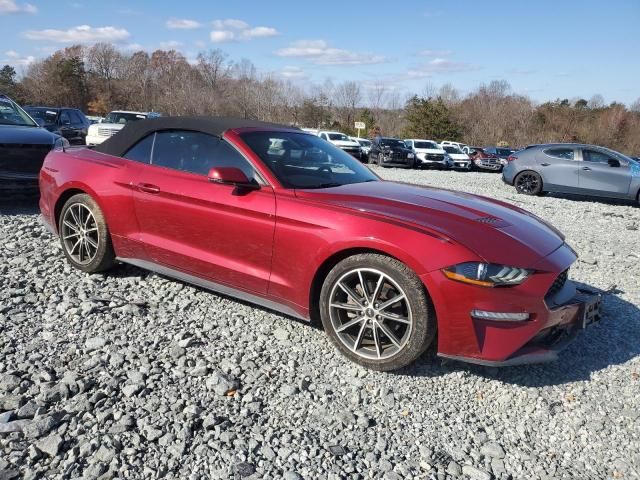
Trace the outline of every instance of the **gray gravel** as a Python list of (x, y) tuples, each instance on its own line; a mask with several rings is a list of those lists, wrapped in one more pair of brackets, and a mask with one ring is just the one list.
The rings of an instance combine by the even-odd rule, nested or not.
[(523, 206), (559, 227), (582, 257), (571, 273), (577, 281), (603, 288), (615, 282), (620, 290), (609, 300), (605, 320), (579, 337), (554, 364), (498, 369), (477, 367), (425, 357), (414, 366), (394, 374), (373, 373), (345, 361), (321, 331), (286, 317), (130, 267), (120, 266), (108, 276), (83, 274), (68, 267), (55, 241), (37, 221), (36, 205), (0, 206), (0, 478), (286, 478), (485, 479), (638, 478), (640, 474), (640, 249), (640, 209), (627, 205), (556, 196), (537, 198), (519, 196), (494, 174), (377, 170), (385, 178), (429, 184), (483, 194)]

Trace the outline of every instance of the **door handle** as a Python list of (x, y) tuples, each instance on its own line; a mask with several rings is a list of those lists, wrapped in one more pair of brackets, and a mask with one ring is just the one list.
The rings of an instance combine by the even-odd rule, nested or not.
[(542, 163), (541, 166), (548, 166), (551, 164), (549, 163)]
[(142, 192), (154, 194), (156, 194), (160, 193), (160, 188), (154, 185), (145, 183), (141, 183), (137, 185), (138, 190)]
[(582, 170), (585, 171), (590, 171), (593, 170), (589, 167), (582, 167)]

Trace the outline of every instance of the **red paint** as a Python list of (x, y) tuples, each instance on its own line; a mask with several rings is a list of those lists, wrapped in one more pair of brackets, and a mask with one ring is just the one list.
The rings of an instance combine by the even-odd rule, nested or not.
[[(400, 259), (421, 278), (435, 305), (438, 321), (438, 349), (440, 353), (490, 360), (506, 360), (541, 330), (556, 323), (575, 321), (577, 312), (549, 312), (543, 299), (555, 277), (577, 259), (558, 233), (529, 213), (500, 201), (459, 192), (383, 181), (357, 184), (322, 190), (289, 190), (282, 187), (277, 179), (239, 137), (242, 129), (227, 132), (224, 137), (249, 159), (271, 186), (239, 192), (235, 186), (213, 182), (207, 177), (138, 163), (81, 148), (49, 153), (40, 177), (42, 215), (53, 226), (56, 204), (69, 188), (84, 191), (96, 199), (106, 218), (117, 256), (154, 262), (285, 304), (308, 319), (313, 301), (311, 296), (313, 279), (325, 261), (348, 250), (375, 250)], [(538, 272), (520, 286), (505, 288), (485, 288), (451, 281), (439, 270), (464, 261), (483, 261), (533, 269)], [(473, 309), (497, 311), (531, 312), (533, 320), (517, 325), (471, 319), (469, 313)], [(236, 173), (215, 169), (214, 178), (229, 179)], [(491, 216), (492, 222), (478, 222)]]

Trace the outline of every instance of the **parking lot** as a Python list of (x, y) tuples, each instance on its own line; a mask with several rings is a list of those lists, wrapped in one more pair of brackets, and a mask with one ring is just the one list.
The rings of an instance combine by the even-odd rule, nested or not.
[(24, 435), (0, 431), (0, 470), (26, 479), (46, 476), (124, 478), (363, 478), (583, 479), (640, 478), (640, 209), (629, 204), (555, 195), (532, 197), (519, 195), (492, 173), (387, 169), (371, 167), (385, 179), (449, 188), (496, 198), (523, 207), (555, 225), (581, 257), (571, 270), (573, 280), (598, 288), (618, 287), (607, 299), (604, 320), (581, 334), (556, 363), (500, 369), (471, 366), (425, 356), (415, 365), (398, 373), (377, 373), (356, 366), (340, 356), (321, 330), (287, 317), (131, 267), (120, 266), (108, 276), (86, 275), (68, 266), (56, 241), (37, 220), (37, 206), (32, 202), (0, 205), (0, 398), (3, 409), (20, 408)]

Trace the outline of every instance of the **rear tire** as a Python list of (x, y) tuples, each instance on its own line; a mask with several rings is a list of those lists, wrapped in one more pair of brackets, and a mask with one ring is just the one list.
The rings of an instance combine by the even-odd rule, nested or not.
[(62, 249), (66, 258), (73, 267), (88, 273), (93, 273), (106, 270), (113, 266), (115, 260), (115, 256), (109, 232), (104, 216), (96, 202), (88, 194), (77, 194), (68, 199), (62, 209), (58, 222), (58, 230)]
[(515, 176), (514, 185), (518, 193), (529, 195), (540, 195), (542, 191), (543, 185), (542, 178), (537, 172), (531, 171), (524, 171)]
[(382, 371), (396, 370), (412, 363), (429, 347), (435, 337), (436, 329), (435, 311), (422, 283), (414, 272), (398, 260), (379, 254), (367, 253), (351, 256), (341, 261), (331, 270), (324, 281), (320, 295), (320, 314), (325, 331), (341, 353), (350, 360), (367, 368)]

